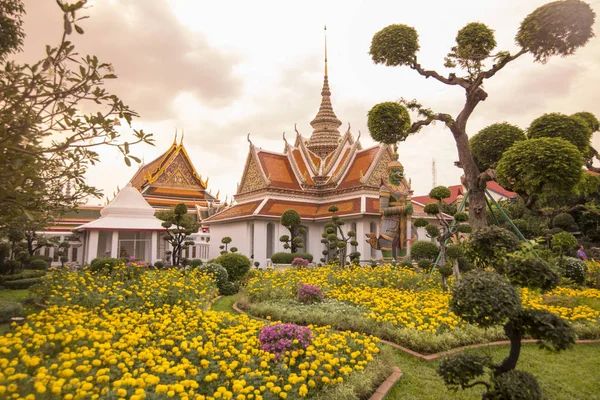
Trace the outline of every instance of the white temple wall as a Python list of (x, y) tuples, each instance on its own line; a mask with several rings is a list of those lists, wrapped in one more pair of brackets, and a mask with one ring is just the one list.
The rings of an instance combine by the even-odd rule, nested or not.
[(210, 227), (209, 258), (212, 259), (217, 258), (220, 254), (221, 239), (226, 236), (231, 237), (232, 241), (227, 247), (237, 247), (239, 253), (250, 257), (249, 250), (248, 229), (248, 225), (247, 221), (236, 221), (224, 224), (212, 224)]

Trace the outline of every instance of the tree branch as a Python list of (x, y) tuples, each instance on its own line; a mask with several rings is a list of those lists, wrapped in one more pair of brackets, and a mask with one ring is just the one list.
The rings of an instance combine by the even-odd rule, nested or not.
[(423, 120), (417, 121), (412, 124), (408, 131), (410, 133), (415, 133), (419, 131), (422, 127), (427, 126), (436, 121), (441, 121), (445, 123), (449, 127), (455, 123), (454, 119), (448, 114), (439, 113), (437, 114), (433, 114)]
[(462, 87), (468, 90), (471, 86), (471, 83), (467, 80), (463, 78), (456, 77), (454, 73), (449, 74), (448, 79), (442, 76), (434, 70), (427, 70), (423, 69), (419, 63), (418, 64), (415, 57), (415, 61), (410, 67), (415, 70), (421, 75), (427, 78), (432, 77), (441, 82), (447, 85), (457, 85)]

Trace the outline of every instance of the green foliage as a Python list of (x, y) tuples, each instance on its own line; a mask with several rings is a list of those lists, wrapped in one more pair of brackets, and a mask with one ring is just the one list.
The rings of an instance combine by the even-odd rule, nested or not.
[(38, 270), (25, 270), (17, 274), (9, 275), (0, 275), (0, 285), (7, 281), (19, 280), (26, 279), (42, 277), (46, 274), (46, 271)]
[(203, 265), (203, 261), (200, 259), (192, 259), (188, 261), (188, 265), (195, 268), (200, 266)]
[(373, 37), (369, 53), (376, 64), (384, 64), (387, 66), (395, 66), (404, 65), (411, 66), (416, 60), (416, 54), (419, 49), (418, 38), (418, 34), (414, 28), (401, 24), (393, 24), (376, 33)]
[(424, 258), (417, 260), (418, 269), (419, 268), (424, 271), (429, 272), (433, 266), (433, 262), (431, 260)]
[(596, 132), (600, 130), (600, 122), (595, 115), (590, 112), (582, 111), (571, 115), (571, 117), (574, 117), (582, 119), (588, 127), (591, 133)]
[(468, 221), (468, 214), (463, 212), (458, 212), (454, 214), (454, 220), (459, 223)]
[(35, 259), (29, 262), (29, 269), (36, 270), (47, 270), (49, 266), (49, 263), (44, 260), (40, 259)]
[(445, 66), (448, 68), (453, 68), (459, 65), (462, 69), (466, 69), (472, 80), (481, 70), (485, 59), (489, 57), (491, 52), (496, 47), (496, 42), (494, 36), (494, 31), (489, 28), (483, 23), (469, 23), (458, 32), (456, 39), (457, 45), (452, 47), (451, 51), (445, 59)]
[(349, 242), (352, 246), (356, 246), (359, 244), (356, 240), (356, 232), (352, 230), (348, 231), (346, 235), (341, 227), (346, 223), (336, 214), (334, 213), (338, 210), (338, 206), (330, 206), (329, 210), (332, 214), (331, 221), (325, 224), (325, 230), (322, 234), (322, 238), (321, 242), (326, 246), (326, 249), (322, 251), (324, 257), (320, 259), (323, 262), (336, 262), (342, 266), (346, 265), (348, 257), (352, 263), (357, 263), (360, 259), (360, 253), (358, 252), (347, 253), (347, 246)]
[(560, 281), (560, 275), (554, 269), (551, 264), (541, 259), (531, 256), (524, 255), (520, 253), (513, 253), (502, 268), (504, 273), (512, 283), (522, 287), (528, 287), (534, 289), (540, 289), (545, 291), (550, 290), (557, 286)]
[(154, 263), (154, 267), (158, 268), (156, 269), (161, 269), (165, 267), (165, 263), (161, 261), (157, 261)]
[(489, 356), (479, 356), (462, 353), (444, 358), (439, 363), (437, 372), (441, 376), (445, 383), (451, 390), (464, 389), (468, 388), (470, 383), (476, 378), (484, 374), (485, 368), (491, 366), (492, 362)]
[(0, 274), (6, 275), (7, 274), (13, 274), (18, 270), (20, 269), (22, 265), (20, 261), (16, 260), (9, 260), (4, 263), (0, 265)]
[(427, 259), (433, 262), (437, 257), (439, 253), (440, 249), (438, 245), (433, 242), (429, 241), (417, 241), (411, 245), (411, 256), (412, 260), (416, 260)]
[(226, 236), (221, 239), (221, 243), (226, 244), (228, 244), (232, 242), (232, 238)]
[(515, 320), (516, 324), (531, 337), (540, 341), (540, 346), (554, 351), (560, 351), (565, 350), (571, 347), (575, 344), (575, 332), (572, 326), (568, 322), (556, 315), (546, 310), (528, 309), (524, 309)]
[(480, 266), (493, 266), (503, 260), (506, 254), (511, 253), (519, 249), (520, 243), (519, 239), (511, 232), (506, 229), (496, 226), (489, 226), (489, 227), (473, 232), (467, 243), (468, 252), (473, 262)]
[(183, 203), (179, 203), (172, 210), (159, 211), (156, 215), (157, 218), (163, 221), (162, 226), (166, 228), (165, 236), (162, 238), (170, 244), (172, 248), (172, 252), (171, 256), (173, 265), (181, 265), (183, 251), (190, 246), (193, 242), (190, 238), (191, 234), (198, 232), (200, 225), (195, 216), (188, 214), (187, 206)]
[(91, 261), (90, 266), (90, 271), (95, 271), (106, 270), (107, 273), (111, 273), (114, 268), (115, 267), (123, 262), (121, 259), (115, 258), (96, 258)]
[(251, 266), (251, 262), (249, 258), (243, 255), (234, 253), (230, 253), (219, 256), (214, 262), (224, 267), (227, 271), (229, 281), (233, 282), (237, 282), (247, 274)]
[(468, 224), (460, 224), (456, 226), (456, 232), (461, 233), (471, 233), (472, 231), (472, 227)]
[(22, 17), (25, 13), (24, 6), (22, 0), (5, 0), (0, 3), (0, 61), (4, 61), (9, 53), (15, 53), (21, 50), (25, 34), (22, 28), (23, 22)]
[(576, 147), (563, 139), (555, 138), (541, 138), (517, 142), (505, 153), (496, 168), (498, 183), (507, 188), (516, 192), (531, 204), (544, 193), (567, 193), (572, 191), (581, 179), (582, 171), (582, 155)]
[(13, 301), (9, 301), (0, 299), (0, 322), (7, 322), (11, 320), (11, 318), (21, 316), (23, 315), (23, 307), (21, 303)]
[(232, 282), (226, 281), (222, 287), (219, 287), (219, 294), (222, 296), (230, 296), (236, 294), (239, 290), (237, 286)]
[(34, 285), (38, 284), (42, 282), (42, 278), (40, 277), (35, 277), (37, 278), (33, 278), (14, 280), (6, 281), (3, 285), (8, 289), (16, 290), (19, 289), (26, 289)]
[(586, 154), (588, 150), (591, 132), (586, 122), (580, 118), (569, 116), (559, 113), (548, 113), (539, 117), (532, 122), (528, 129), (528, 136), (530, 139), (549, 138), (561, 138), (567, 141), (577, 147), (581, 154)]
[(451, 244), (446, 247), (446, 258), (451, 261), (460, 259), (464, 255), (464, 251), (462, 246), (458, 244)]
[(425, 227), (425, 231), (426, 230), (428, 236), (432, 238), (436, 238), (440, 237), (441, 233), (440, 229), (435, 225), (430, 224)]
[(570, 233), (566, 232), (560, 232), (553, 235), (551, 243), (552, 248), (557, 254), (564, 255), (569, 255), (573, 253), (578, 246), (578, 242), (576, 238)]
[(280, 236), (280, 241), (284, 243), (284, 249), (290, 249), (290, 253), (295, 253), (304, 247), (302, 239), (301, 234), (305, 233), (305, 228), (301, 224), (302, 220), (298, 212), (293, 209), (287, 209), (281, 216), (280, 223), (290, 231), (290, 236), (284, 235)]
[(452, 297), (450, 303), (450, 309), (467, 322), (477, 324), (483, 327), (488, 327), (505, 322), (519, 313), (521, 309), (521, 302), (517, 292), (507, 279), (494, 272), (484, 271), (472, 271), (461, 276), (452, 289)]
[[(207, 263), (199, 266), (198, 271), (212, 275), (219, 290), (221, 292), (221, 288), (223, 288), (228, 281), (229, 276), (227, 271), (224, 267), (219, 264), (211, 263)], [(219, 294), (223, 295), (223, 293)]]
[(549, 57), (557, 55), (566, 56), (573, 54), (577, 48), (584, 46), (594, 35), (592, 27), (595, 20), (595, 13), (587, 3), (579, 0), (565, 0), (551, 2), (536, 9), (523, 20), (516, 36), (516, 42), (524, 49), (528, 50), (534, 57), (535, 61), (545, 63)]
[(405, 107), (395, 102), (386, 102), (375, 105), (368, 113), (368, 120), (367, 122), (371, 137), (377, 142), (388, 144), (394, 144), (398, 142), (403, 141), (408, 137), (408, 131), (411, 125), (410, 115)]
[(444, 186), (437, 186), (430, 190), (429, 197), (436, 200), (440, 201), (450, 197), (451, 193), (450, 189)]
[(556, 228), (560, 228), (564, 230), (567, 230), (575, 224), (575, 220), (574, 219), (570, 214), (566, 213), (560, 213), (555, 216), (552, 220), (552, 226)]
[(511, 370), (493, 378), (493, 390), (492, 390), (489, 398), (507, 400), (542, 400), (543, 398), (541, 389), (535, 377), (531, 374), (527, 372), (518, 370)]
[(447, 278), (453, 274), (453, 269), (452, 265), (448, 264), (443, 265), (438, 267), (437, 271), (439, 272), (442, 277)]
[(418, 228), (419, 227), (426, 227), (429, 223), (427, 219), (423, 218), (416, 218), (412, 223), (413, 226)]
[(490, 125), (482, 129), (475, 135), (470, 138), (469, 142), (473, 156), (480, 171), (484, 171), (490, 168), (495, 169), (504, 152), (510, 148), (515, 142), (526, 140), (527, 138), (523, 130), (516, 126), (504, 122)]
[(571, 257), (566, 257), (558, 263), (562, 271), (563, 276), (570, 279), (574, 282), (581, 285), (585, 283), (586, 270), (586, 266), (582, 261), (577, 258)]
[(308, 260), (312, 263), (313, 257), (310, 253), (295, 253), (279, 252), (272, 254), (271, 259), (272, 263), (277, 264), (291, 264), (294, 258), (302, 258)]
[(436, 203), (429, 203), (424, 206), (424, 212), (429, 215), (433, 215), (438, 214), (440, 213), (440, 209), (438, 204)]

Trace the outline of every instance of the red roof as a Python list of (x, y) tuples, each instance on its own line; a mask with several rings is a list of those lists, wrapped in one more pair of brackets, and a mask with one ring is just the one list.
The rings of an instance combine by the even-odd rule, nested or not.
[(600, 173), (594, 171), (588, 170), (586, 170), (586, 172), (592, 175), (599, 176), (600, 174)]
[[(451, 195), (450, 197), (443, 200), (448, 204), (454, 203), (459, 195), (464, 194), (462, 185), (455, 185), (447, 187), (450, 189)], [(427, 195), (422, 196), (413, 196), (412, 199), (414, 201), (420, 203), (424, 205), (437, 202), (437, 200), (431, 198)]]
[(491, 181), (487, 182), (487, 189), (503, 196), (511, 199), (516, 197), (516, 193), (505, 189), (496, 182), (494, 181)]

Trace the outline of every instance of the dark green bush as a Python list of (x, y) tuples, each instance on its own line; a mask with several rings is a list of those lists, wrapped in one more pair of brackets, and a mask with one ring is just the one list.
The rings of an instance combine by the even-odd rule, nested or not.
[(533, 257), (524, 257), (515, 255), (509, 258), (503, 267), (504, 273), (511, 282), (521, 287), (538, 288), (545, 291), (550, 290), (557, 286), (560, 281), (560, 276), (549, 263), (541, 259)]
[(31, 256), (29, 259), (30, 262), (34, 260), (42, 260), (46, 261), (49, 265), (51, 265), (53, 261), (53, 258), (49, 256), (39, 255), (33, 255), (35, 256)]
[(570, 214), (566, 213), (560, 213), (553, 218), (552, 222), (552, 226), (555, 228), (560, 228), (564, 230), (568, 230), (571, 226), (575, 224), (575, 220), (574, 219)]
[(506, 400), (540, 400), (543, 398), (541, 389), (535, 377), (531, 374), (527, 372), (518, 370), (511, 370), (498, 376), (493, 379), (493, 386), (492, 395), (490, 398)]
[(16, 280), (8, 281), (4, 282), (3, 285), (4, 286), (8, 289), (26, 289), (34, 285), (42, 282), (42, 279), (38, 277), (39, 278), (32, 278)]
[(156, 269), (161, 269), (165, 267), (165, 263), (161, 261), (157, 261), (154, 263), (154, 267), (158, 268)]
[(238, 281), (249, 271), (251, 266), (251, 262), (249, 258), (241, 254), (233, 253), (228, 253), (222, 255), (215, 260), (215, 264), (216, 263), (222, 266), (227, 270), (228, 276), (228, 280), (232, 282)]
[(564, 277), (571, 279), (576, 283), (582, 285), (585, 281), (586, 272), (585, 274), (586, 267), (585, 264), (580, 260), (576, 258), (570, 257), (565, 257), (559, 264), (561, 268), (562, 273)]
[(490, 356), (478, 356), (462, 353), (447, 357), (441, 360), (438, 366), (438, 373), (443, 379), (446, 385), (450, 388), (455, 390), (459, 388), (464, 389), (468, 388), (471, 381), (485, 373), (485, 368), (493, 364)]
[(96, 271), (105, 270), (110, 273), (114, 267), (123, 263), (123, 259), (113, 258), (96, 258), (91, 261), (90, 266), (90, 271)]
[(429, 241), (417, 241), (411, 245), (411, 258), (414, 260), (427, 259), (433, 262), (437, 257), (439, 253), (440, 249), (438, 245), (433, 242)]
[(419, 259), (417, 262), (418, 267), (423, 270), (427, 272), (429, 272), (433, 266), (433, 262), (431, 260), (424, 258), (423, 259)]
[(34, 259), (29, 262), (29, 264), (28, 269), (35, 270), (47, 270), (49, 266), (49, 263), (42, 259)]
[(207, 273), (212, 275), (215, 280), (216, 284), (219, 289), (225, 285), (228, 281), (228, 273), (226, 269), (222, 266), (218, 264), (210, 263), (201, 265), (198, 269), (199, 271)]
[(520, 245), (519, 239), (511, 232), (506, 229), (496, 226), (487, 226), (489, 227), (473, 232), (468, 243), (469, 253), (473, 259), (471, 260), (477, 264), (483, 266), (493, 266), (500, 260), (504, 259), (505, 255), (513, 252), (519, 249)]
[(310, 253), (293, 253), (280, 252), (274, 253), (271, 257), (271, 262), (274, 264), (291, 264), (294, 258), (302, 258), (308, 260), (312, 263), (313, 257)]
[(26, 279), (41, 277), (45, 275), (46, 273), (45, 271), (37, 270), (25, 270), (17, 274), (9, 275), (1, 275), (0, 278), (0, 284), (7, 281), (12, 281)]
[(203, 265), (203, 261), (199, 259), (190, 259), (188, 263), (188, 265), (192, 266), (193, 267), (198, 267), (202, 265)]
[(21, 264), (19, 261), (15, 260), (9, 260), (5, 262), (6, 263), (0, 265), (0, 274), (5, 275), (9, 274), (13, 274), (17, 271), (21, 269)]
[(553, 235), (551, 242), (552, 250), (558, 254), (565, 255), (570, 255), (574, 252), (578, 245), (578, 241), (571, 233), (567, 232), (560, 232)]
[(229, 296), (238, 293), (238, 287), (232, 282), (227, 281), (222, 287), (219, 287), (219, 294), (223, 296)]
[(0, 300), (0, 322), (7, 322), (11, 320), (11, 318), (21, 316), (23, 312), (23, 307), (21, 303), (17, 302), (4, 300)]

